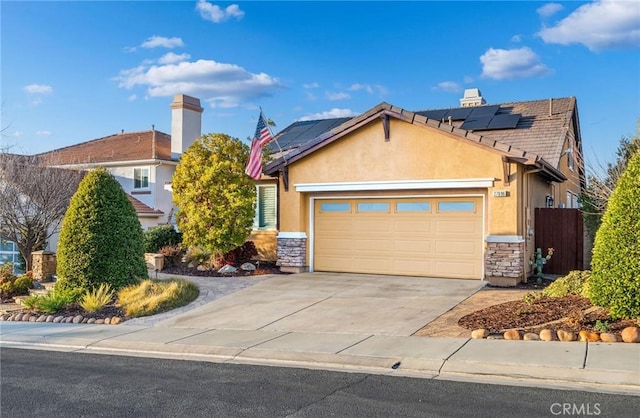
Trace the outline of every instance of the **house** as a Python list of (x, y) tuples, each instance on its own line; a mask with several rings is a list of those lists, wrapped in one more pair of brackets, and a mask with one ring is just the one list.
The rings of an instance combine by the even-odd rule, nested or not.
[(277, 188), (278, 233), (276, 238), (278, 263), (284, 271), (326, 271), (478, 279), (518, 283), (530, 270), (528, 259), (534, 250), (534, 209), (548, 206), (574, 208), (585, 182), (577, 104), (575, 97), (487, 105), (478, 89), (468, 89), (458, 108), (412, 111), (383, 103), (354, 118), (296, 122), (275, 136), (282, 151), (264, 169), (265, 187)]
[[(157, 225), (175, 222), (174, 214), (177, 209), (172, 203), (171, 179), (182, 154), (201, 134), (201, 115), (203, 111), (199, 99), (182, 94), (174, 96), (171, 106), (171, 135), (154, 129), (136, 132), (122, 132), (43, 153), (38, 155), (48, 166), (68, 169), (87, 170), (98, 167), (105, 167), (121, 185), (135, 209), (141, 224), (144, 229)], [(250, 238), (256, 242), (260, 259), (275, 260), (275, 188), (263, 185), (259, 180), (256, 185), (258, 196), (258, 207), (256, 211), (255, 230)], [(57, 235), (51, 240), (49, 249), (56, 250)]]

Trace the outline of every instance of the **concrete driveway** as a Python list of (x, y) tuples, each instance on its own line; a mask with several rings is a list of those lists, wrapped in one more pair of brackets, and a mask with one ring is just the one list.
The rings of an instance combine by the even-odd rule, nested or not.
[(416, 277), (331, 273), (305, 273), (301, 274), (275, 276), (253, 286), (236, 292), (156, 324), (161, 327), (242, 330), (261, 330), (320, 333), (350, 333), (397, 336), (409, 336), (480, 289), (485, 283), (475, 280), (439, 279)]

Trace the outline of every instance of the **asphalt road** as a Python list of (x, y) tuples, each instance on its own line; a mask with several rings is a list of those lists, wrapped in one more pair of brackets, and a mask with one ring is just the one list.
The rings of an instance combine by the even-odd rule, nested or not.
[(327, 417), (491, 417), (590, 416), (635, 417), (640, 409), (640, 397), (496, 385), (287, 368), (86, 354), (3, 348), (0, 353), (0, 414), (1, 418), (20, 417)]

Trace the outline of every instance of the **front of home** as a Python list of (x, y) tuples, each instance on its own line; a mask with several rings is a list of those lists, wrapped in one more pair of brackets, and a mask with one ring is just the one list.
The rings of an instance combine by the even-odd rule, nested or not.
[[(303, 127), (295, 124), (276, 135), (276, 139), (288, 144), (294, 134), (299, 140), (288, 152), (265, 168), (265, 174), (277, 178), (279, 220), (277, 240), (277, 259), (283, 269), (293, 271), (326, 271), (476, 279), (520, 281), (529, 270), (528, 259), (534, 248), (534, 209), (540, 207), (577, 207), (577, 199), (584, 184), (584, 170), (576, 155), (582, 154), (575, 98), (484, 106), (480, 99), (477, 106), (430, 111), (412, 112), (383, 103), (357, 117), (349, 119), (318, 133), (308, 123)], [(313, 133), (304, 138), (303, 129)]]

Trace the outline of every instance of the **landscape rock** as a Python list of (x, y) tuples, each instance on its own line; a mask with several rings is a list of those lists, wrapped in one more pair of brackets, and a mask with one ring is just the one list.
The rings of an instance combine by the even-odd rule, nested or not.
[(88, 319), (90, 318), (86, 318), (87, 317), (83, 318), (83, 319), (81, 323), (83, 324), (87, 324), (88, 323)]
[(579, 341), (584, 342), (596, 342), (600, 340), (600, 336), (598, 333), (586, 331), (587, 330), (581, 330), (579, 333)]
[(97, 319), (96, 321), (95, 319), (95, 324), (104, 324), (104, 319)]
[(59, 323), (65, 318), (62, 316), (58, 316), (54, 318), (52, 322), (55, 323)]
[(238, 269), (233, 266), (229, 265), (224, 265), (226, 266), (221, 267), (217, 272), (221, 274), (230, 273), (228, 274), (236, 272), (237, 270)]
[(523, 338), (518, 330), (507, 330), (503, 335), (505, 340), (520, 340)]
[(621, 337), (624, 342), (629, 343), (640, 343), (640, 328), (638, 327), (626, 327), (628, 328), (623, 329), (621, 333)]
[(72, 316), (68, 316), (67, 318), (66, 316), (62, 322), (65, 323), (71, 323), (73, 321), (74, 317)]
[(46, 321), (47, 316), (43, 314), (41, 315), (37, 318), (36, 322), (41, 323)]
[(559, 341), (567, 342), (574, 341), (578, 338), (577, 337), (575, 333), (571, 331), (567, 331), (561, 329), (557, 331), (557, 334)]
[(477, 329), (472, 331), (471, 336), (474, 339), (483, 339), (489, 336), (489, 331), (486, 329)]
[(600, 338), (602, 342), (607, 342), (611, 343), (616, 342), (620, 342), (623, 340), (622, 339), (619, 335), (611, 333), (600, 333)]
[(23, 313), (19, 313), (15, 315), (12, 319), (14, 321), (21, 321), (22, 318), (24, 314)]
[(538, 334), (534, 333), (525, 333), (523, 337), (523, 340), (528, 341), (536, 341), (540, 340), (540, 338)]
[(243, 263), (240, 267), (242, 270), (247, 271), (254, 271), (256, 270), (256, 266), (251, 263)]
[(116, 316), (117, 317), (112, 317), (110, 323), (112, 325), (116, 325), (120, 323), (121, 322), (121, 318)]
[(196, 269), (199, 271), (206, 271), (209, 269), (206, 266), (202, 265), (198, 265)]
[(89, 318), (87, 322), (87, 324), (94, 324), (96, 321), (96, 319), (94, 318)]
[(54, 316), (52, 315), (48, 315), (45, 321), (48, 323), (49, 323), (53, 322)]
[(77, 324), (81, 323), (84, 318), (82, 315), (77, 315), (72, 319), (72, 323)]
[(112, 318), (108, 317), (104, 319), (104, 324), (110, 324), (111, 319)]
[(36, 322), (37, 318), (35, 315), (33, 315), (29, 317), (29, 322)]
[(487, 336), (487, 339), (492, 340), (503, 340), (504, 338), (503, 334), (489, 334), (491, 335)]
[(23, 315), (21, 320), (25, 322), (28, 322), (30, 320), (31, 316), (29, 313), (27, 313)]

